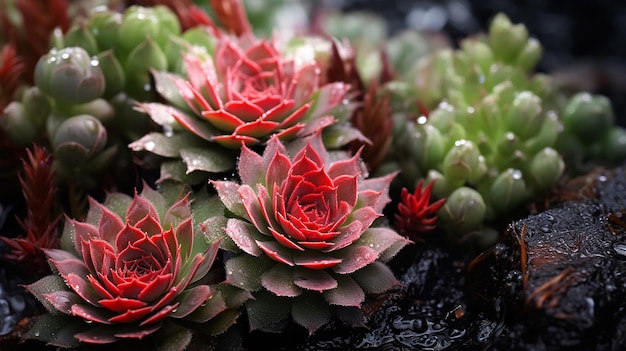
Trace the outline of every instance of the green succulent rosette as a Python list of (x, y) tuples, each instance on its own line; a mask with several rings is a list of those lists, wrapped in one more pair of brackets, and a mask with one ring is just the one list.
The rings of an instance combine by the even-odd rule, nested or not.
[(222, 333), (235, 322), (239, 314), (237, 307), (229, 308), (228, 303), (247, 298), (247, 292), (219, 286), (219, 282), (211, 281), (209, 273), (219, 249), (219, 242), (209, 242), (199, 219), (203, 210), (193, 212), (190, 194), (178, 198), (170, 204), (167, 198), (144, 183), (143, 190), (132, 197), (121, 193), (109, 193), (103, 204), (91, 198), (89, 212), (84, 222), (68, 218), (61, 239), (61, 248), (44, 250), (54, 272), (25, 287), (47, 308), (47, 313), (40, 317), (24, 337), (35, 339), (63, 348), (140, 341), (157, 349), (182, 350), (188, 345), (194, 330), (216, 334)]
[(398, 283), (392, 272), (385, 263), (410, 241), (389, 228), (373, 225), (390, 199), (387, 193), (391, 181), (395, 174), (367, 179), (357, 155), (331, 154), (326, 150), (319, 131), (311, 137), (297, 140), (284, 146), (277, 136), (272, 136), (262, 154), (258, 154), (247, 147), (242, 147), (238, 167), (241, 183), (233, 181), (211, 181), (228, 212), (223, 221), (223, 248), (233, 253), (225, 263), (228, 284), (252, 292), (253, 298), (245, 303), (250, 328), (274, 332), (282, 331), (290, 320), (303, 326), (311, 333), (338, 315), (348, 324), (360, 324), (363, 320), (362, 305), (369, 294), (383, 293)]

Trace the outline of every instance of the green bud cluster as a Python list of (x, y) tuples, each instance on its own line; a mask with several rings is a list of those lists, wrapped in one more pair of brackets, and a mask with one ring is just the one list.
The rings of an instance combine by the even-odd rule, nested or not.
[[(214, 40), (212, 34), (201, 28), (192, 28), (182, 33), (180, 24), (175, 14), (165, 6), (144, 7), (131, 5), (123, 13), (112, 11), (105, 7), (97, 7), (85, 17), (78, 18), (65, 34), (56, 29), (52, 34), (50, 51), (39, 59), (34, 72), (34, 86), (25, 90), (20, 99), (11, 103), (5, 110), (2, 120), (3, 131), (11, 140), (20, 145), (29, 146), (35, 143), (49, 146), (54, 153), (57, 174), (67, 182), (99, 176), (116, 162), (122, 164), (130, 164), (127, 143), (146, 133), (150, 124), (149, 118), (134, 108), (136, 101), (153, 101), (156, 97), (151, 81), (151, 70), (183, 72), (182, 52), (192, 48), (212, 53)], [(90, 183), (97, 184), (93, 178)]]
[(415, 64), (417, 75), (387, 88), (393, 94), (397, 95), (396, 101), (417, 100), (430, 111), (417, 118), (409, 119), (407, 113), (397, 112), (394, 117), (396, 126), (393, 145), (389, 158), (403, 173), (397, 178), (408, 187), (421, 179), (436, 180), (432, 196), (449, 199), (438, 215), (442, 226), (459, 237), (465, 233), (480, 230), (486, 223), (510, 212), (534, 198), (554, 185), (564, 171), (565, 162), (557, 147), (557, 141), (565, 128), (562, 113), (562, 99), (547, 75), (531, 73), (543, 53), (539, 41), (529, 37), (524, 25), (513, 25), (505, 15), (499, 14), (493, 19), (487, 36), (468, 38), (462, 41), (459, 49), (444, 49), (435, 51)]
[(182, 70), (182, 58), (180, 53), (186, 50), (188, 45), (199, 45), (209, 51), (213, 51), (213, 38), (205, 31), (197, 27), (181, 33), (181, 26), (175, 14), (165, 6), (144, 7), (135, 5), (128, 8), (122, 13), (103, 8), (96, 8), (85, 18), (80, 18), (64, 35), (56, 31), (52, 41), (57, 49), (74, 46), (84, 48), (89, 55), (97, 58), (106, 83), (103, 96), (108, 99), (123, 91), (135, 99), (144, 101), (154, 99), (154, 93), (151, 84), (150, 69), (179, 72)]
[(591, 94), (587, 92), (579, 92), (568, 99), (564, 107), (562, 115), (565, 130), (559, 137), (557, 144), (558, 149), (562, 151), (567, 164), (575, 171), (583, 171), (584, 163), (589, 160), (605, 161), (609, 163), (621, 162), (626, 156), (626, 130), (622, 127), (617, 125), (610, 100), (606, 96)]

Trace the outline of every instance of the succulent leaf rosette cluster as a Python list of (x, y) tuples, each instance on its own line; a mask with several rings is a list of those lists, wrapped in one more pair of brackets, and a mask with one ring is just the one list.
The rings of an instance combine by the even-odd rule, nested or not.
[[(186, 174), (196, 171), (210, 172), (214, 173), (234, 169), (236, 154), (229, 153), (228, 149), (238, 151), (242, 144), (253, 146), (267, 141), (269, 137), (275, 135), (282, 140), (288, 140), (307, 135), (318, 129), (326, 127), (331, 130), (348, 114), (348, 85), (342, 82), (322, 83), (321, 70), (315, 61), (301, 62), (296, 56), (281, 53), (275, 40), (257, 39), (250, 34), (234, 37), (223, 33), (216, 36), (215, 54), (211, 55), (194, 49), (183, 55), (186, 77), (166, 72), (154, 72), (159, 90), (168, 101), (169, 105), (154, 103), (141, 104), (140, 109), (149, 114), (155, 122), (174, 132), (174, 138), (163, 138), (161, 133), (151, 133), (129, 145), (136, 150), (146, 150), (169, 159), (163, 162), (162, 168), (171, 169), (172, 162), (184, 162)], [(335, 144), (344, 145), (362, 135), (354, 132)], [(180, 132), (193, 134), (182, 137), (188, 140), (181, 144), (175, 135)], [(148, 147), (157, 142), (168, 147), (158, 149)], [(230, 164), (224, 155), (230, 155)]]
[[(219, 242), (208, 243), (203, 233), (195, 228), (188, 194), (168, 207), (162, 195), (145, 184), (141, 194), (135, 193), (133, 198), (121, 193), (110, 193), (104, 205), (90, 198), (90, 209), (86, 221), (67, 220), (62, 238), (62, 248), (44, 250), (55, 273), (45, 277), (26, 287), (47, 309), (49, 314), (42, 316), (29, 332), (30, 337), (63, 347), (75, 347), (81, 344), (105, 344), (125, 340), (141, 339), (152, 336), (163, 327), (180, 337), (191, 331), (173, 324), (171, 320), (185, 320), (198, 323), (208, 323), (227, 309), (223, 295), (203, 280), (211, 268), (219, 249)], [(223, 330), (235, 321), (232, 317), (221, 320)]]
[[(284, 145), (277, 136), (272, 136), (261, 156), (243, 145), (238, 166), (241, 183), (230, 181), (211, 181), (230, 214), (224, 229), (224, 243), (232, 243), (223, 247), (233, 251), (233, 255), (225, 264), (228, 284), (253, 292), (254, 298), (245, 303), (251, 329), (277, 331), (290, 319), (307, 328), (310, 333), (329, 321), (334, 312), (344, 316), (358, 314), (367, 294), (384, 292), (398, 283), (385, 263), (410, 241), (389, 228), (373, 225), (390, 199), (387, 193), (391, 181), (396, 174), (367, 179), (358, 155), (332, 154), (326, 150), (319, 131), (310, 137)], [(363, 320), (356, 317), (350, 323)]]

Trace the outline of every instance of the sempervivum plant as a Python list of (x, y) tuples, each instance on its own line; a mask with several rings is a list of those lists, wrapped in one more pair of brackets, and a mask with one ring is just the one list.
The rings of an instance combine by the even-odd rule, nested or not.
[[(228, 310), (222, 294), (208, 284), (206, 277), (218, 252), (219, 242), (208, 243), (202, 231), (197, 229), (192, 216), (189, 193), (168, 207), (165, 197), (145, 184), (141, 194), (135, 193), (134, 197), (119, 193), (109, 193), (104, 205), (90, 198), (90, 209), (85, 222), (68, 219), (62, 237), (62, 248), (44, 250), (55, 273), (44, 277), (26, 288), (39, 299), (49, 312), (41, 317), (26, 336), (62, 347), (75, 347), (86, 344), (103, 344), (149, 337), (154, 339), (154, 345), (176, 345), (176, 349), (184, 349), (191, 338), (190, 330), (172, 321), (184, 319), (198, 323), (208, 323), (202, 327), (208, 331), (213, 318)], [(235, 321), (236, 313), (229, 318), (220, 319), (222, 331)], [(155, 333), (163, 327), (164, 333)]]
[[(186, 78), (173, 74), (155, 72), (158, 88), (171, 105), (152, 103), (141, 104), (141, 109), (148, 113), (154, 121), (164, 126), (166, 131), (173, 130), (175, 135), (171, 138), (164, 138), (161, 134), (151, 133), (130, 145), (135, 151), (144, 150), (169, 158), (168, 162), (184, 161), (187, 174), (194, 171), (221, 172), (229, 168), (228, 160), (224, 157), (227, 149), (238, 150), (242, 144), (249, 146), (261, 144), (274, 134), (284, 141), (309, 134), (316, 130), (347, 118), (349, 105), (346, 94), (350, 86), (340, 82), (322, 84), (321, 69), (315, 61), (303, 61), (293, 55), (289, 56), (280, 52), (274, 40), (256, 39), (250, 32), (238, 37), (216, 33), (216, 44), (214, 56), (195, 50), (183, 55)], [(340, 145), (345, 145), (360, 134), (345, 135), (341, 133), (335, 133), (341, 138)], [(175, 134), (185, 133), (181, 141)], [(339, 128), (339, 122), (327, 129)], [(166, 173), (171, 174), (171, 167), (166, 167)], [(230, 165), (234, 169), (234, 153)], [(153, 148), (153, 144), (161, 144), (160, 148)]]
[(381, 226), (372, 226), (389, 200), (387, 191), (394, 174), (368, 179), (358, 153), (353, 156), (339, 152), (329, 153), (322, 142), (320, 130), (311, 136), (284, 145), (276, 135), (271, 137), (261, 156), (245, 146), (241, 149), (238, 167), (241, 183), (230, 181), (211, 181), (232, 217), (224, 220), (224, 248), (234, 253), (225, 263), (228, 284), (253, 292), (254, 299), (245, 302), (251, 330), (280, 331), (290, 319), (303, 326), (311, 333), (324, 324), (336, 313), (350, 323), (362, 323), (360, 308), (368, 293), (382, 293), (398, 283), (392, 272), (383, 262), (388, 260), (410, 241), (389, 228)]

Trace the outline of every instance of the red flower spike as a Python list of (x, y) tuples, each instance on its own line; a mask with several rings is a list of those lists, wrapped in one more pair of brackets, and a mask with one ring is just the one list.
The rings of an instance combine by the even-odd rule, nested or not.
[(59, 244), (59, 237), (57, 231), (57, 227), (60, 220), (60, 216), (53, 218), (53, 209), (56, 191), (56, 187), (54, 183), (55, 173), (52, 166), (53, 161), (51, 156), (45, 149), (35, 145), (32, 150), (27, 149), (27, 160), (22, 159), (23, 165), (23, 174), (19, 175), (19, 180), (26, 205), (27, 213), (24, 219), (17, 219), (19, 224), (25, 232), (25, 236), (14, 238), (0, 237), (0, 238), (9, 248), (11, 252), (5, 255), (6, 259), (29, 266), (31, 271), (38, 277), (50, 272), (50, 269), (42, 249), (56, 248)]
[(430, 182), (422, 191), (424, 180), (420, 180), (413, 194), (409, 193), (409, 191), (404, 187), (401, 192), (401, 201), (398, 205), (398, 213), (394, 215), (395, 220), (394, 227), (400, 234), (408, 237), (415, 241), (424, 241), (419, 235), (435, 230), (437, 218), (436, 213), (444, 204), (447, 199), (439, 199), (433, 203), (429, 203), (434, 182)]

